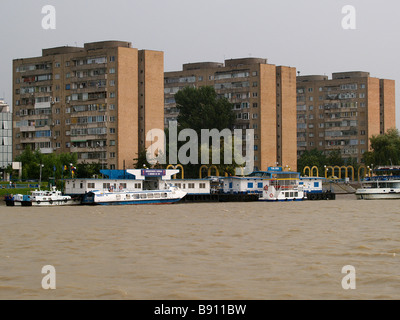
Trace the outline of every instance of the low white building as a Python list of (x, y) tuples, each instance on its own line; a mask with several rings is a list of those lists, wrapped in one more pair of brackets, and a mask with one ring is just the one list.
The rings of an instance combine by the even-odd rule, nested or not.
[(166, 169), (129, 169), (124, 172), (121, 170), (103, 170), (102, 172), (110, 178), (103, 179), (69, 179), (65, 181), (65, 188), (64, 193), (71, 195), (81, 195), (95, 190), (106, 191), (121, 191), (126, 190), (131, 191), (152, 190), (167, 189), (169, 183), (190, 194), (210, 194), (210, 179), (173, 179), (174, 175), (178, 174), (180, 170)]

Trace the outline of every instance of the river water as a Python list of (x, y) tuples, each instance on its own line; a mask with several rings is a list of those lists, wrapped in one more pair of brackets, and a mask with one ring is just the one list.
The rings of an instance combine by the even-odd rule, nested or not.
[[(335, 200), (274, 203), (257, 202), (243, 203), (208, 203), (135, 206), (28, 208), (0, 206), (0, 299), (139, 299), (143, 300), (208, 299), (242, 299), (246, 300), (295, 299), (400, 299), (400, 202), (395, 200), (355, 200), (354, 195), (341, 195)], [(54, 265), (56, 290), (42, 289), (42, 266)], [(347, 290), (342, 288), (342, 268), (347, 265), (354, 266), (356, 288)]]

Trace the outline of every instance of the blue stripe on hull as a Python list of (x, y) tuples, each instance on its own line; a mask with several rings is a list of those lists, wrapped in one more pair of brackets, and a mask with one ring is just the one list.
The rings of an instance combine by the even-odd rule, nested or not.
[(167, 199), (163, 200), (150, 200), (130, 201), (122, 201), (106, 202), (102, 202), (86, 203), (84, 204), (103, 205), (133, 205), (152, 204), (171, 204), (179, 201), (182, 199)]

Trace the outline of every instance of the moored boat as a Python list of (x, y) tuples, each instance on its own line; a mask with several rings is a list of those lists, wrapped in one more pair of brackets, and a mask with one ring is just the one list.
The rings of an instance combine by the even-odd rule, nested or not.
[(128, 205), (151, 204), (171, 204), (180, 201), (187, 193), (170, 184), (168, 189), (154, 190), (146, 190), (136, 191), (122, 190), (118, 191), (110, 190), (95, 190), (85, 194), (82, 200), (82, 204), (87, 205)]
[(258, 194), (258, 201), (299, 201), (304, 200), (305, 196), (302, 185), (300, 185), (300, 174), (296, 172), (283, 171), (283, 167), (269, 167), (267, 171), (256, 171), (249, 175), (244, 177), (228, 177), (223, 179), (223, 189), (224, 193), (237, 194)]
[[(379, 175), (365, 178), (362, 182), (361, 187), (356, 190), (356, 195), (357, 199), (362, 200), (368, 200), (391, 199), (400, 199), (400, 176), (394, 175)], [(390, 167), (378, 167), (375, 172), (399, 172), (400, 167), (396, 166), (397, 167), (392, 166)]]
[(39, 190), (31, 191), (31, 195), (26, 195), (18, 194), (11, 196), (10, 195), (6, 201), (7, 206), (55, 206), (76, 205), (80, 204), (80, 200), (74, 199), (70, 196), (66, 195), (63, 195), (61, 191), (57, 190), (56, 187), (52, 187), (51, 190)]

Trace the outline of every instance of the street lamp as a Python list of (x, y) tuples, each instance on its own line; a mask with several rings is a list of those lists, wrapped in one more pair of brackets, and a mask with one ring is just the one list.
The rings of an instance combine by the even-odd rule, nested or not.
[(39, 191), (41, 187), (42, 172), (42, 168), (45, 166), (43, 164), (39, 164), (40, 168), (40, 172), (39, 185)]

